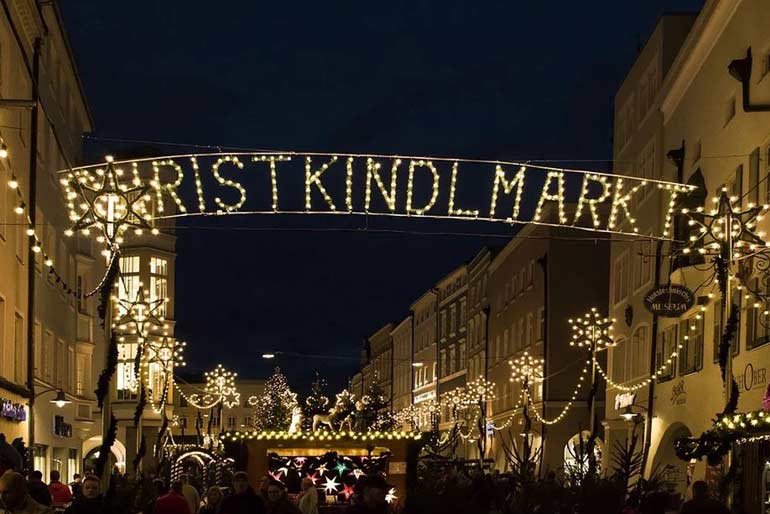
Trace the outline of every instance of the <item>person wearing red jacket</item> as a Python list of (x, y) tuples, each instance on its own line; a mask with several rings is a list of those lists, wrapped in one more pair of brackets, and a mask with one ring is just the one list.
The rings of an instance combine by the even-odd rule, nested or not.
[(52, 470), (50, 473), (50, 482), (48, 486), (52, 501), (52, 507), (63, 507), (72, 501), (73, 498), (70, 490), (68, 486), (60, 481), (60, 473), (56, 470)]
[(172, 482), (170, 491), (165, 495), (158, 498), (155, 503), (154, 514), (191, 514), (188, 503), (183, 494), (183, 482), (178, 480), (173, 482)]

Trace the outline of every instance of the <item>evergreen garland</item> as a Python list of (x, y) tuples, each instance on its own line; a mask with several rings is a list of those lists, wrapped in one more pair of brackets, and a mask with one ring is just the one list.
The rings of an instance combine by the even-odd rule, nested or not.
[(97, 402), (100, 409), (104, 407), (104, 400), (109, 393), (110, 383), (112, 377), (117, 367), (118, 357), (118, 349), (116, 336), (112, 332), (110, 339), (108, 353), (107, 367), (101, 371), (97, 381), (97, 388), (95, 391), (97, 398)]
[(726, 366), (730, 351), (731, 343), (734, 337), (738, 327), (739, 320), (738, 307), (733, 303), (730, 307), (730, 311), (724, 331), (721, 336), (719, 347), (719, 364), (723, 383), (726, 383)]
[(111, 448), (116, 440), (117, 432), (117, 420), (112, 412), (110, 415), (110, 423), (106, 435), (103, 439), (99, 452), (99, 456), (97, 459), (94, 467), (96, 476), (100, 477), (102, 476), (106, 465), (111, 454)]
[(163, 439), (168, 428), (168, 419), (164, 411), (163, 418), (163, 422), (160, 429), (158, 433), (157, 441), (155, 445), (154, 452), (156, 462), (160, 463), (160, 458), (162, 453), (163, 445)]
[(138, 449), (135, 457), (132, 462), (133, 467), (135, 476), (138, 475), (138, 469), (141, 462), (146, 453), (146, 440), (144, 434), (142, 434), (140, 445)]
[(146, 390), (143, 383), (141, 386), (139, 398), (136, 406), (133, 418), (133, 426), (137, 427), (140, 421), (145, 407), (147, 402)]
[(114, 252), (110, 265), (105, 275), (105, 277), (99, 289), (99, 303), (97, 307), (97, 312), (100, 319), (102, 328), (105, 328), (106, 315), (110, 304), (110, 298), (112, 289), (119, 274), (119, 252)]

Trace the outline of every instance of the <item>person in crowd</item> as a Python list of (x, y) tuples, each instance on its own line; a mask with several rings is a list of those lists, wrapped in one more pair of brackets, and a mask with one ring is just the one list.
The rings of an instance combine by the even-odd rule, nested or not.
[(199, 509), (199, 514), (218, 514), (222, 513), (223, 495), (221, 488), (217, 486), (210, 486), (206, 493), (204, 505)]
[(78, 473), (73, 474), (73, 481), (69, 484), (72, 494), (74, 498), (81, 496), (82, 492), (82, 476)]
[(233, 494), (223, 500), (222, 508), (222, 512), (228, 514), (265, 514), (265, 506), (263, 500), (255, 492), (248, 482), (248, 476), (244, 471), (238, 471), (233, 476)]
[(52, 500), (52, 507), (63, 507), (72, 501), (72, 494), (68, 486), (60, 481), (60, 473), (57, 469), (50, 472), (50, 481), (48, 487)]
[(710, 497), (710, 493), (708, 485), (705, 481), (697, 481), (693, 483), (692, 490), (693, 498), (682, 505), (681, 514), (729, 514), (729, 509), (719, 501)]
[(267, 502), (267, 494), (268, 488), (272, 479), (272, 478), (265, 474), (260, 480), (259, 489), (257, 493), (261, 498), (263, 502)]
[(304, 478), (301, 483), (302, 492), (299, 499), (298, 506), (302, 514), (319, 514), (318, 505), (318, 492), (313, 482), (310, 478)]
[(183, 494), (183, 482), (179, 480), (175, 480), (171, 485), (170, 491), (156, 500), (154, 508), (154, 514), (193, 514), (190, 510), (188, 503)]
[(42, 481), (43, 475), (39, 470), (35, 470), (30, 473), (27, 485), (30, 496), (37, 502), (45, 506), (52, 506), (52, 497), (47, 485)]
[(65, 510), (65, 514), (101, 514), (104, 510), (103, 502), (100, 493), (100, 482), (99, 478), (93, 475), (88, 475), (85, 479), (80, 482), (80, 492), (75, 498), (71, 505)]
[(190, 484), (189, 478), (186, 474), (181, 476), (181, 480), (183, 484), (183, 489), (182, 491), (183, 495), (187, 501), (190, 508), (190, 512), (194, 514), (196, 513), (200, 506), (201, 500), (198, 492), (196, 488)]
[(4, 509), (8, 514), (53, 514), (53, 509), (49, 506), (42, 505), (35, 501), (29, 494), (24, 476), (19, 473), (8, 470), (0, 478), (0, 508)]
[(151, 481), (151, 485), (147, 488), (146, 495), (142, 498), (138, 498), (138, 505), (139, 509), (142, 514), (154, 514), (155, 508), (155, 503), (158, 498), (164, 495), (168, 492), (165, 483), (162, 479), (156, 478)]
[(266, 506), (268, 514), (301, 514), (300, 511), (288, 498), (284, 484), (274, 479), (268, 486), (267, 491), (267, 501)]
[(0, 433), (0, 474), (7, 470), (19, 471), (23, 471), (23, 459), (20, 453), (12, 445), (7, 442), (5, 433)]
[(362, 481), (362, 502), (349, 506), (346, 512), (348, 514), (386, 514), (389, 510), (386, 497), (388, 486), (385, 480), (380, 476), (375, 474), (367, 477)]

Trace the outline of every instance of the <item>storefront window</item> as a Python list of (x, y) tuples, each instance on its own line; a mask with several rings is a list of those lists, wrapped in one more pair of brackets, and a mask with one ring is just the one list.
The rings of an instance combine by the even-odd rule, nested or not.
[(33, 453), (34, 469), (41, 471), (44, 477), (48, 477), (47, 460), (47, 446), (43, 445), (35, 445)]

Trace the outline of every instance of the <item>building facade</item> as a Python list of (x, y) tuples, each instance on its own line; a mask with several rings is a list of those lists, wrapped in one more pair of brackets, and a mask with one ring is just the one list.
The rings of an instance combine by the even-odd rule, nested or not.
[[(410, 307), (414, 324), (413, 333), (413, 350), (414, 376), (412, 385), (413, 405), (417, 407), (424, 406), (429, 402), (436, 402), (438, 398), (438, 384), (437, 377), (438, 361), (437, 357), (438, 347), (437, 341), (438, 329), (438, 296), (436, 290), (430, 290), (418, 298)], [(432, 430), (434, 421), (434, 416), (424, 412), (417, 421), (418, 428), (423, 431)]]
[[(488, 457), (493, 459), (498, 470), (506, 467), (505, 445), (525, 434), (542, 453), (539, 464), (547, 469), (560, 469), (569, 457), (566, 447), (582, 431), (592, 426), (585, 400), (588, 395), (588, 387), (577, 390), (578, 401), (570, 405), (586, 359), (584, 350), (571, 347), (572, 327), (568, 320), (586, 314), (592, 307), (606, 305), (607, 266), (610, 246), (565, 228), (530, 226), (524, 228), (490, 261), (488, 291), (490, 314), (487, 354), (487, 377), (495, 386), (495, 398), (488, 403), (487, 420), (494, 426), (488, 448)], [(512, 369), (510, 361), (525, 353), (544, 359), (543, 375), (549, 379), (530, 384), (531, 406), (528, 412), (531, 422), (530, 431), (526, 429), (524, 410), (526, 400), (520, 383), (510, 381)], [(602, 387), (596, 401), (596, 412), (602, 413), (604, 396)], [(550, 422), (558, 419), (558, 423), (546, 424), (542, 420)], [(541, 437), (546, 429), (548, 438)]]
[(388, 323), (379, 329), (367, 339), (367, 344), (369, 352), (368, 362), (363, 379), (364, 395), (368, 392), (373, 383), (378, 383), (389, 405), (392, 406), (393, 394), (393, 343), (391, 335), (394, 328), (393, 323)]
[[(57, 469), (65, 479), (82, 470), (83, 444), (95, 431), (94, 375), (104, 353), (104, 340), (95, 318), (96, 300), (82, 296), (96, 285), (106, 269), (102, 257), (86, 237), (64, 237), (70, 223), (56, 171), (82, 163), (81, 135), (92, 130), (92, 122), (58, 9), (54, 2), (43, 3), (11, 1), (0, 17), (0, 97), (23, 101), (14, 107), (0, 105), (0, 143), (9, 155), (0, 161), (0, 322), (2, 361), (0, 368), (0, 401), (11, 406), (8, 416), (0, 418), (0, 430), (10, 441), (20, 437), (33, 449), (34, 467), (45, 473)], [(69, 402), (59, 407), (50, 402), (61, 392)]]
[[(466, 365), (467, 353), (467, 301), (468, 281), (467, 267), (463, 265), (455, 269), (437, 283), (439, 325), (438, 344), (438, 395), (439, 401), (446, 399), (453, 391), (466, 385), (467, 369)], [(448, 404), (442, 408), (439, 428), (443, 430), (451, 428), (453, 421), (453, 414), (452, 409)]]
[[(633, 430), (643, 439), (648, 421), (649, 387), (642, 387), (634, 391), (625, 391), (649, 378), (654, 319), (644, 305), (644, 297), (667, 272), (663, 258), (656, 260), (656, 252), (666, 250), (652, 240), (640, 239), (632, 242), (626, 237), (614, 237), (611, 244), (610, 269), (609, 315), (616, 320), (614, 334), (617, 345), (608, 350), (610, 382), (607, 386), (607, 400), (604, 424), (609, 448), (625, 443)], [(613, 156), (617, 174), (678, 182), (682, 181), (665, 155), (680, 146), (682, 141), (669, 147), (663, 136), (663, 117), (660, 110), (663, 83), (670, 73), (672, 65), (695, 19), (695, 14), (677, 14), (662, 16), (616, 94), (615, 101), (614, 145)], [(661, 233), (669, 199), (667, 193), (654, 189), (645, 197), (636, 199), (636, 224), (641, 234)], [(679, 490), (685, 485), (686, 463), (675, 458), (666, 460), (670, 466), (667, 477)], [(632, 410), (640, 416), (630, 422), (621, 416), (632, 403)], [(623, 219), (621, 227), (627, 232), (633, 230), (629, 220)], [(664, 370), (664, 380), (669, 380), (672, 369)], [(657, 338), (657, 346), (663, 351), (664, 342)], [(609, 454), (604, 464), (609, 466)]]
[[(393, 348), (393, 394), (392, 409), (395, 413), (412, 405), (412, 374), (413, 366), (412, 356), (413, 352), (412, 348), (413, 334), (413, 319), (412, 315), (407, 315), (391, 332), (391, 336)], [(411, 427), (405, 427), (407, 430)]]

